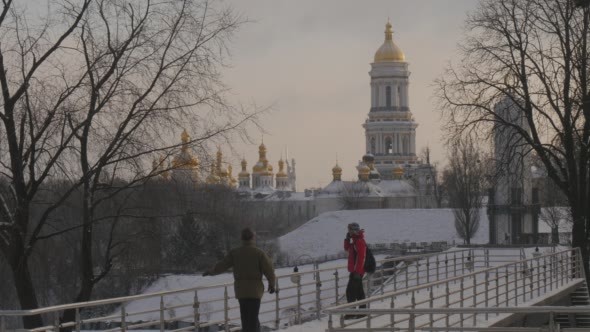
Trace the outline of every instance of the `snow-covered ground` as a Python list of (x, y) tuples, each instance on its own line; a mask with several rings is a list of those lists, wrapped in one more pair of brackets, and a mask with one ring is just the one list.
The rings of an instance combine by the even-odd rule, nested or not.
[[(357, 222), (365, 231), (365, 238), (367, 243), (390, 243), (447, 241), (447, 243), (463, 243), (462, 239), (458, 237), (455, 229), (452, 209), (378, 209), (374, 210), (354, 210), (336, 211), (323, 213), (295, 230), (279, 238), (280, 250), (287, 253), (293, 258), (303, 255), (308, 255), (315, 258), (321, 258), (326, 256), (335, 255), (343, 251), (343, 242), (349, 222)], [(475, 244), (484, 244), (489, 242), (489, 225), (485, 209), (480, 210), (480, 228), (471, 241)]]

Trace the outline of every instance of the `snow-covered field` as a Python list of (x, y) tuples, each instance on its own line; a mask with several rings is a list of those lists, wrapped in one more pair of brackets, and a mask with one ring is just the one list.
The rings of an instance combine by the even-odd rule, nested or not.
[[(342, 245), (349, 223), (356, 222), (365, 230), (365, 238), (367, 243), (420, 242), (447, 241), (449, 243), (463, 243), (462, 239), (458, 237), (455, 229), (452, 209), (378, 209), (374, 210), (354, 210), (336, 211), (323, 213), (295, 230), (279, 238), (280, 249), (294, 258), (303, 255), (308, 255), (315, 258), (321, 258), (327, 255), (334, 255), (343, 251)], [(489, 242), (489, 225), (486, 212), (483, 208), (480, 213), (480, 228), (472, 240), (473, 244), (484, 244)]]

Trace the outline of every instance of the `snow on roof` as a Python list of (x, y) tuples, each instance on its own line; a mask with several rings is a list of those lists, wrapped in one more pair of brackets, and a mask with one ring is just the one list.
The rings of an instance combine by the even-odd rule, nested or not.
[[(450, 243), (454, 242), (463, 243), (462, 239), (457, 236), (454, 225), (454, 217), (452, 209), (379, 209), (377, 210), (355, 210), (335, 211), (323, 213), (291, 232), (279, 238), (281, 251), (288, 253), (293, 257), (308, 255), (319, 258), (324, 256), (337, 254), (343, 251), (343, 243), (349, 222), (358, 222), (365, 231), (366, 243), (419, 242), (446, 241)], [(488, 218), (485, 209), (480, 209), (480, 226), (478, 231), (471, 242), (484, 244), (489, 242)]]
[(379, 185), (385, 193), (389, 196), (400, 196), (398, 197), (407, 196), (416, 196), (416, 190), (408, 181), (404, 180), (382, 180)]

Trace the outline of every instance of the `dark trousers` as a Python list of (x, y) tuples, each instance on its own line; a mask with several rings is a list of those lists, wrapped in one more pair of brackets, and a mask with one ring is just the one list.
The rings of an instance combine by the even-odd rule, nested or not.
[[(347, 301), (348, 303), (356, 301), (365, 299), (365, 295), (362, 282), (362, 279), (354, 279), (350, 273), (348, 284), (346, 289), (346, 293)], [(361, 305), (360, 308), (366, 308), (366, 305)]]
[(242, 332), (260, 332), (260, 324), (258, 318), (261, 300), (259, 299), (238, 299), (240, 305), (240, 309), (242, 328)]

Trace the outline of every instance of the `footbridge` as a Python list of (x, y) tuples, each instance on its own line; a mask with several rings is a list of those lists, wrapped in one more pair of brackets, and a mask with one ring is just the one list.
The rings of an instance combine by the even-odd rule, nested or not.
[[(443, 252), (378, 259), (378, 270), (364, 279), (367, 299), (349, 304), (345, 301), (345, 290), (348, 278), (345, 262), (341, 260), (303, 267), (297, 272), (284, 269), (277, 271), (276, 294), (265, 294), (261, 304), (260, 322), (267, 329), (282, 329), (305, 323), (307, 330), (328, 331), (556, 331), (588, 331), (590, 327), (588, 291), (578, 249), (572, 249), (543, 253), (533, 253), (529, 258), (522, 249), (468, 248)], [(20, 323), (24, 316), (40, 315), (46, 324), (26, 331), (130, 331), (137, 330), (182, 331), (240, 331), (239, 306), (233, 295), (233, 283), (229, 282), (197, 287), (41, 308), (33, 310), (0, 311), (0, 332), (22, 330)], [(75, 319), (66, 322), (62, 318), (67, 309), (75, 311)]]

